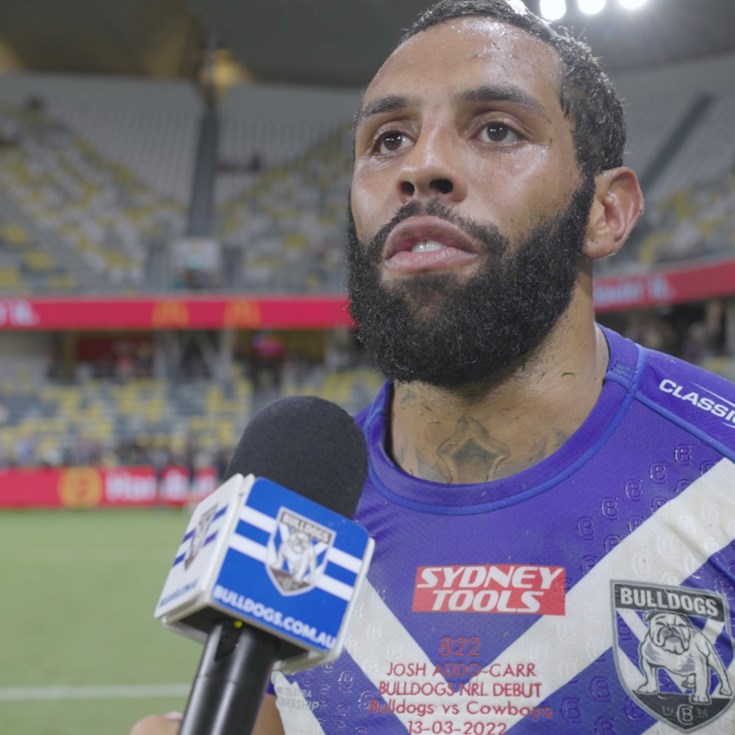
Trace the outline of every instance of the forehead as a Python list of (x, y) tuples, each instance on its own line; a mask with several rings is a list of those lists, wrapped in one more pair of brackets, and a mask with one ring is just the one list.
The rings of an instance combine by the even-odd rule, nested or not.
[(420, 84), (423, 88), (441, 89), (443, 94), (457, 92), (474, 85), (494, 83), (519, 86), (551, 106), (555, 103), (560, 109), (561, 63), (555, 49), (516, 27), (479, 17), (468, 17), (443, 22), (420, 32), (403, 43), (389, 56), (366, 90), (364, 100), (390, 94), (410, 95)]

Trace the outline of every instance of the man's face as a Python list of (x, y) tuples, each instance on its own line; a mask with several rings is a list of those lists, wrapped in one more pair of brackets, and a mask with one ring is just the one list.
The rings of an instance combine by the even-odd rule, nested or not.
[(575, 286), (594, 182), (583, 182), (576, 166), (571, 130), (559, 103), (559, 62), (553, 50), (520, 30), (473, 17), (440, 24), (409, 39), (385, 63), (366, 92), (357, 122), (348, 252), (352, 308), (366, 346), (388, 377), (453, 386), (489, 379), (511, 370), (541, 342), (568, 305)]

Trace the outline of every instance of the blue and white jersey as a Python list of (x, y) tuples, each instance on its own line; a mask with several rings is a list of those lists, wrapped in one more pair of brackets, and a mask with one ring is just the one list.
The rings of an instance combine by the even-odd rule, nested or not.
[(402, 472), (384, 450), (391, 388), (389, 383), (358, 418), (370, 446), (370, 475), (355, 518), (376, 540), (375, 554), (342, 657), (332, 664), (290, 677), (274, 674), (279, 709), (288, 735), (442, 734), (472, 735), (588, 733), (615, 735), (692, 732), (728, 735), (735, 733), (733, 622), (735, 600), (735, 385), (678, 360), (646, 349), (605, 330), (612, 357), (598, 403), (578, 431), (553, 455), (513, 477), (483, 484), (447, 485), (423, 481)]

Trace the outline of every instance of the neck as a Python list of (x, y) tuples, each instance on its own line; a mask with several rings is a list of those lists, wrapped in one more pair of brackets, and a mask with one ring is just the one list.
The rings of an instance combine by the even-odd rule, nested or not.
[(577, 325), (567, 318), (559, 323), (531, 359), (510, 376), (482, 384), (449, 389), (414, 382), (396, 384), (391, 411), (391, 450), (394, 459), (405, 472), (423, 479), (451, 484), (485, 482), (511, 476), (551, 455), (577, 430), (592, 409), (600, 393), (608, 361), (606, 341), (591, 319)]

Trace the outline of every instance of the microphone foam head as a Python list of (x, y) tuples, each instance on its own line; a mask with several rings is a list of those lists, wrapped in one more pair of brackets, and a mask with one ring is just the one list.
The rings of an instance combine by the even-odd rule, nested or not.
[(234, 452), (226, 473), (226, 479), (237, 473), (245, 475), (250, 474), (268, 479), (348, 518), (353, 517), (367, 474), (367, 449), (363, 433), (349, 414), (336, 404), (314, 396), (291, 396), (273, 402), (257, 413), (248, 424)]

